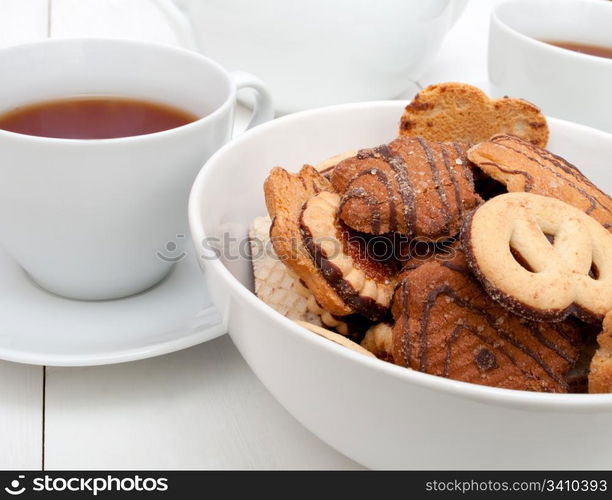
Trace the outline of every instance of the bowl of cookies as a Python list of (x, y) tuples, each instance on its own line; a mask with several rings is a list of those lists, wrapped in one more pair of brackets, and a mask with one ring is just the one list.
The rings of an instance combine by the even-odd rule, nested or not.
[(607, 432), (612, 415), (612, 251), (612, 176), (608, 167), (612, 152), (612, 135), (580, 125), (543, 116), (537, 107), (519, 98), (491, 99), (477, 88), (457, 83), (444, 83), (425, 88), (411, 102), (381, 101), (342, 105), (296, 113), (255, 128), (219, 150), (202, 169), (192, 189), (189, 210), (191, 230), (207, 283), (236, 346), (261, 381), (289, 412), (318, 437), (357, 462), (376, 469), (524, 469), (528, 468), (595, 469), (612, 467), (612, 436)]

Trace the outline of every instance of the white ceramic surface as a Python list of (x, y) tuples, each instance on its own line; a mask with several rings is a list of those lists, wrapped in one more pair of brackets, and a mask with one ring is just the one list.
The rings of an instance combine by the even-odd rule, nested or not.
[[(306, 331), (265, 305), (251, 291), (251, 268), (248, 259), (210, 259), (210, 251), (201, 250), (204, 273), (215, 303), (229, 328), (232, 339), (257, 376), (286, 409), (318, 437), (357, 462), (373, 468), (448, 468), (463, 469), (542, 468), (591, 469), (612, 467), (612, 435), (608, 432), (612, 414), (612, 395), (562, 395), (521, 392), (474, 385), (412, 371), (355, 353)], [(261, 186), (270, 168), (278, 164), (294, 170), (304, 163), (315, 163), (338, 152), (385, 143), (395, 136), (404, 102), (391, 101), (338, 106), (295, 114), (259, 127), (222, 148), (209, 160), (196, 179), (190, 198), (190, 224), (196, 246), (206, 238), (219, 238), (225, 232), (239, 241), (245, 238), (253, 216), (266, 213)], [(612, 187), (608, 158), (612, 157), (612, 136), (599, 131), (551, 118), (550, 149), (575, 163), (608, 192)]]
[(202, 118), (187, 125), (155, 134), (104, 140), (79, 140), (40, 138), (0, 130), (0, 239), (4, 247), (39, 284), (61, 295), (86, 299), (105, 299), (125, 296), (144, 290), (161, 280), (172, 268), (173, 256), (163, 258), (168, 247), (180, 254), (180, 235), (186, 235), (186, 198), (196, 173), (206, 159), (230, 138), (237, 89), (247, 87), (257, 90), (258, 104), (251, 125), (272, 118), (272, 106), (267, 92), (257, 79), (241, 72), (229, 73), (216, 63), (198, 54), (186, 50), (150, 43), (105, 39), (68, 39), (37, 42), (0, 50), (0, 75), (11, 75), (0, 83), (0, 112), (34, 101), (78, 95), (116, 95), (161, 101), (189, 110)]
[(539, 40), (566, 41), (612, 47), (612, 2), (596, 0), (510, 0), (496, 7), (492, 14), (489, 41), (488, 70), (493, 94), (499, 96), (503, 95), (520, 96), (537, 104), (545, 114), (585, 124), (612, 132), (612, 60), (583, 54), (549, 45)]
[(418, 78), (435, 56), (446, 34), (465, 7), (466, 0), (381, 0), (374, 2), (347, 0), (205, 0), (176, 0), (176, 4), (185, 12), (192, 24), (194, 36), (189, 36), (189, 25), (168, 0), (156, 0), (175, 23), (184, 43), (197, 45), (200, 50), (229, 68), (241, 68), (255, 73), (269, 86), (278, 110), (284, 113), (325, 105), (368, 100), (393, 98), (401, 94)]
[(82, 301), (68, 299), (51, 294), (37, 286), (7, 254), (0, 250), (0, 359), (23, 363), (53, 366), (84, 366), (117, 363), (152, 357), (186, 348), (214, 338), (225, 333), (219, 314), (212, 304), (210, 296), (200, 278), (198, 266), (192, 247), (189, 243), (186, 256), (176, 263), (171, 272), (163, 281), (148, 291), (122, 299), (103, 301)]

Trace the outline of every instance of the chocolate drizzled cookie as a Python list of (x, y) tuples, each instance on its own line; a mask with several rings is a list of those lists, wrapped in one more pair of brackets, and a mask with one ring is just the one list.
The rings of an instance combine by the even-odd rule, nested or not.
[(375, 148), (360, 150), (356, 156), (341, 161), (335, 168), (331, 177), (332, 186), (342, 195), (339, 213), (341, 220), (355, 230), (372, 234), (382, 234), (394, 231), (408, 237), (431, 238), (442, 238), (452, 236), (458, 233), (465, 212), (478, 204), (480, 199), (474, 190), (472, 174), (465, 155), (465, 146), (453, 143), (445, 144), (426, 141), (422, 138), (400, 137), (389, 143)]
[(363, 251), (362, 243), (368, 243), (362, 238), (355, 238), (338, 220), (337, 215), (341, 197), (333, 191), (330, 182), (311, 166), (304, 166), (299, 174), (292, 174), (279, 167), (274, 168), (266, 180), (264, 187), (267, 207), (273, 222), (270, 231), (271, 241), (276, 254), (314, 296), (317, 303), (329, 314), (339, 316), (359, 314), (372, 321), (378, 321), (388, 313), (397, 267), (393, 259), (376, 259), (371, 257), (367, 250)]
[(490, 140), (473, 146), (468, 152), (468, 157), (484, 174), (505, 185), (509, 192), (529, 192), (559, 199), (583, 211), (598, 221), (612, 232), (612, 198), (598, 188), (573, 165), (564, 159), (517, 137), (502, 134), (494, 136)]
[(557, 324), (532, 322), (516, 316), (494, 302), (472, 276), (462, 253), (458, 251), (449, 261), (431, 261), (405, 273), (396, 288), (392, 308), (395, 324), (393, 335), (393, 358), (395, 363), (428, 373), (463, 381), (504, 388), (551, 392), (567, 392), (568, 387), (565, 376), (579, 356), (580, 335), (569, 323)]

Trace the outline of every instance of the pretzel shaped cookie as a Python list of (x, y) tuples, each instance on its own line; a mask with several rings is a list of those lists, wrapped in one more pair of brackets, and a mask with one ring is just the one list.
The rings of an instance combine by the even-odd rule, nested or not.
[(612, 235), (596, 220), (574, 207), (556, 199), (534, 194), (516, 192), (495, 197), (483, 204), (467, 218), (463, 232), (463, 246), (470, 266), (491, 297), (515, 313), (532, 320), (560, 321), (571, 313), (585, 320), (601, 320), (608, 310), (612, 310)]

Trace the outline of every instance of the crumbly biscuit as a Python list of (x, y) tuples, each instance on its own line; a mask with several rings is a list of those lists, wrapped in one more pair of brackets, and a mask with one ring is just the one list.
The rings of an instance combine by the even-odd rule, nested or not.
[(463, 83), (442, 83), (429, 86), (417, 94), (411, 103), (406, 108), (400, 123), (400, 135), (413, 136), (420, 136), (428, 140), (441, 142), (454, 141), (472, 144), (487, 140), (494, 134), (505, 133), (520, 137), (543, 148), (547, 143), (549, 132), (545, 117), (536, 106), (522, 99), (504, 97), (499, 99), (491, 99), (478, 88)]
[(468, 152), (468, 157), (484, 174), (506, 186), (508, 192), (528, 192), (556, 198), (578, 208), (597, 220), (608, 229), (612, 231), (612, 198), (598, 188), (573, 165), (562, 158), (518, 138), (506, 135), (496, 135), (489, 140), (472, 147)]
[(388, 144), (371, 149), (360, 150), (355, 156), (344, 160), (336, 165), (331, 176), (332, 186), (342, 195), (340, 218), (350, 227), (358, 231), (371, 234), (382, 234), (394, 231), (409, 237), (430, 238), (443, 238), (458, 234), (465, 212), (480, 203), (480, 197), (475, 193), (471, 170), (465, 155), (465, 146), (458, 144), (444, 144), (425, 141), (421, 138), (400, 137)]
[(567, 392), (568, 387), (565, 376), (579, 356), (579, 336), (571, 325), (528, 321), (513, 314), (492, 300), (472, 275), (462, 254), (458, 252), (450, 261), (430, 261), (405, 273), (395, 292), (392, 309), (395, 324), (393, 334), (393, 358), (395, 363), (424, 372), (457, 380), (502, 388), (551, 392)]
[(571, 313), (586, 321), (601, 320), (607, 311), (612, 310), (612, 236), (598, 221), (576, 208), (557, 199), (534, 194), (517, 192), (504, 194), (489, 200), (468, 216), (462, 235), (462, 243), (470, 266), (489, 294), (497, 301), (517, 314), (533, 320), (560, 321)]
[(597, 340), (599, 346), (591, 362), (588, 380), (588, 388), (590, 393), (612, 393), (612, 309), (605, 317), (602, 327), (602, 332), (598, 335)]

